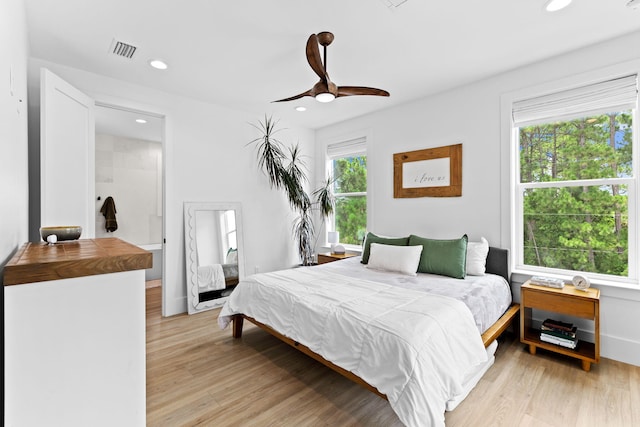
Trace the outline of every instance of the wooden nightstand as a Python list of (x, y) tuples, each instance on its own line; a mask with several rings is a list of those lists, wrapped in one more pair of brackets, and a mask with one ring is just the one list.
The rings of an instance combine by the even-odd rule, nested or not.
[(358, 256), (355, 254), (351, 254), (347, 253), (343, 254), (333, 254), (329, 252), (326, 253), (318, 254), (318, 264), (322, 264), (336, 261), (348, 258), (355, 256)]
[[(600, 358), (599, 289), (590, 288), (585, 291), (578, 290), (572, 285), (567, 285), (562, 289), (558, 289), (541, 286), (532, 285), (527, 281), (521, 288), (521, 342), (529, 345), (530, 354), (535, 354), (538, 347), (582, 360), (582, 368), (586, 371), (590, 370), (591, 363), (598, 363)], [(540, 341), (540, 330), (532, 326), (532, 309), (538, 309), (563, 314), (574, 317), (589, 319), (594, 322), (594, 342), (579, 340), (576, 350)]]

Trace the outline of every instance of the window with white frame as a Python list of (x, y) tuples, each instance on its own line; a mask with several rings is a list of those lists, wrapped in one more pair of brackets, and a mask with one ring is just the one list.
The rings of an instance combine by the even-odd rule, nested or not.
[(219, 249), (219, 253), (222, 254), (222, 258), (223, 262), (227, 262), (226, 260), (231, 252), (237, 251), (237, 230), (235, 218), (235, 210), (225, 210), (223, 211), (216, 211), (216, 215), (218, 227), (218, 232), (221, 237), (218, 241)]
[(638, 283), (638, 219), (637, 202), (638, 198), (637, 147), (638, 133), (637, 92), (637, 74), (616, 78), (558, 92), (512, 102), (513, 138), (512, 170), (514, 194), (512, 200), (512, 219), (516, 268), (532, 272), (571, 275), (576, 272), (584, 272), (606, 280)]
[(346, 245), (361, 245), (367, 230), (367, 171), (366, 138), (358, 138), (356, 139), (328, 145), (327, 150), (327, 173), (333, 181), (332, 188), (336, 203), (334, 213), (329, 220), (328, 229), (339, 233), (340, 244)]
[(232, 249), (237, 249), (237, 230), (235, 218), (235, 210), (228, 210), (223, 212), (223, 217), (221, 223), (222, 230), (221, 231), (223, 236), (225, 236), (225, 253)]

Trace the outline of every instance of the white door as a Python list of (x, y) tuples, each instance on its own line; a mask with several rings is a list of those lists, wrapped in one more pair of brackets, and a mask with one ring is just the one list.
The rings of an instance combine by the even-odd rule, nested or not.
[(95, 234), (94, 194), (95, 190), (95, 143), (94, 100), (89, 97), (46, 69), (41, 69), (41, 226), (80, 225), (83, 230), (81, 238), (93, 238)]

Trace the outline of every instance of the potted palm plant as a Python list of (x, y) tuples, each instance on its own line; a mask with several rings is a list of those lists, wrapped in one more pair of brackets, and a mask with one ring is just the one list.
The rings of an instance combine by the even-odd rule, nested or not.
[(323, 223), (333, 211), (335, 202), (331, 190), (332, 180), (328, 178), (323, 186), (312, 192), (311, 197), (305, 190), (305, 186), (308, 182), (305, 165), (298, 144), (292, 145), (287, 148), (274, 135), (282, 129), (276, 128), (277, 122), (270, 117), (265, 116), (264, 120), (252, 125), (260, 132), (260, 136), (247, 144), (255, 144), (258, 166), (266, 175), (272, 188), (284, 191), (291, 207), (298, 215), (293, 225), (293, 236), (295, 240), (302, 265), (306, 266), (314, 264), (315, 230), (314, 213), (318, 212)]

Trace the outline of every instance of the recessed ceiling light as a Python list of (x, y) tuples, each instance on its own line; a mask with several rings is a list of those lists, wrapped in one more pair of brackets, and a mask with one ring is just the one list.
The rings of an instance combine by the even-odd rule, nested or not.
[(138, 123), (145, 124), (143, 123), (147, 123), (148, 122), (144, 119), (136, 119), (135, 121)]
[(566, 7), (570, 4), (572, 0), (548, 0), (546, 4), (545, 5), (545, 10), (548, 12), (555, 12), (565, 8)]
[(152, 67), (157, 69), (164, 70), (168, 68), (168, 66), (164, 61), (157, 59), (153, 59), (155, 60), (150, 60), (149, 63)]
[(307, 110), (307, 108), (303, 106), (296, 106), (295, 109), (296, 111), (303, 112)]

